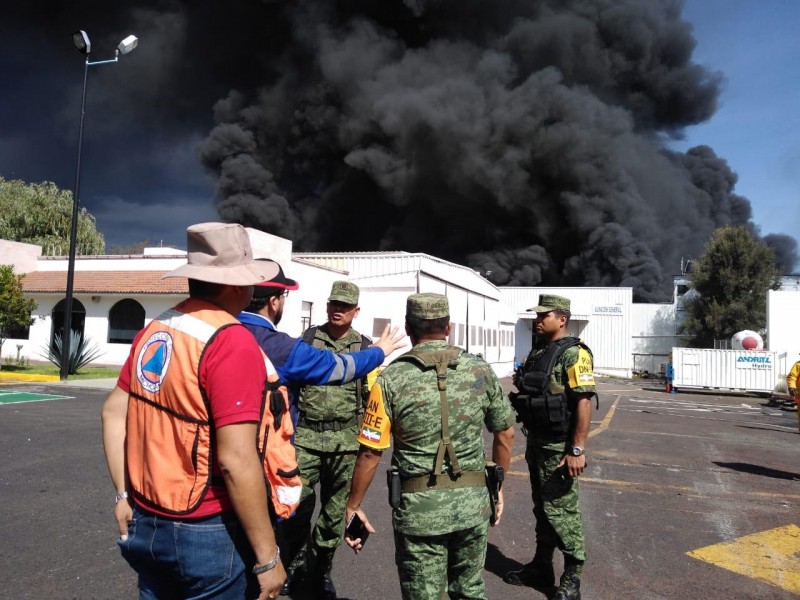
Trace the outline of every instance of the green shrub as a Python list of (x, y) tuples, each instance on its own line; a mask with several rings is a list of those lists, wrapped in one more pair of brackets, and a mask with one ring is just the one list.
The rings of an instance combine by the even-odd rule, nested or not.
[[(71, 333), (68, 363), (68, 374), (75, 374), (83, 367), (100, 357), (103, 353), (99, 346), (95, 343), (91, 343), (89, 338), (82, 337), (79, 332), (72, 330)], [(54, 335), (54, 342), (52, 346), (47, 346), (42, 348), (43, 352), (42, 356), (54, 364), (61, 369), (63, 357), (63, 344), (60, 334)]]

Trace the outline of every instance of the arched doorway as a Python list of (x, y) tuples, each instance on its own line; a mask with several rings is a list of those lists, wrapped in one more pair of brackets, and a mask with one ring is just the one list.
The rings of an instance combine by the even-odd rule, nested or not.
[[(63, 299), (56, 304), (51, 313), (52, 329), (51, 328), (50, 346), (54, 349), (54, 340), (55, 334), (63, 335), (65, 309), (66, 299)], [(83, 338), (86, 313), (84, 305), (77, 299), (73, 298), (72, 306), (71, 329), (79, 333), (81, 339)]]

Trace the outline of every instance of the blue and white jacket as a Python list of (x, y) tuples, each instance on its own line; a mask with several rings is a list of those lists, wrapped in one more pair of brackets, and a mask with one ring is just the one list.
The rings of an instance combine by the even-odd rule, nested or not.
[(300, 339), (276, 330), (274, 325), (264, 316), (248, 312), (242, 312), (236, 318), (253, 333), (259, 345), (273, 364), (282, 382), (289, 388), (291, 405), (296, 415), (298, 388), (307, 385), (341, 385), (365, 376), (384, 362), (384, 355), (381, 348), (374, 346), (358, 352), (337, 354), (328, 350), (318, 349)]

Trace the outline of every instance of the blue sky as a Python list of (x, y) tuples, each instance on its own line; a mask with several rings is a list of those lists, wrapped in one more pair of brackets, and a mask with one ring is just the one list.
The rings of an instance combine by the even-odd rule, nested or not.
[(710, 145), (720, 157), (726, 159), (739, 178), (735, 191), (752, 202), (753, 218), (763, 234), (784, 233), (800, 239), (800, 3), (796, 0), (687, 0), (684, 9), (684, 18), (693, 23), (697, 44), (693, 61), (723, 73), (725, 81), (718, 111), (709, 122), (686, 130), (686, 140), (674, 144), (675, 148), (682, 150), (701, 144)]

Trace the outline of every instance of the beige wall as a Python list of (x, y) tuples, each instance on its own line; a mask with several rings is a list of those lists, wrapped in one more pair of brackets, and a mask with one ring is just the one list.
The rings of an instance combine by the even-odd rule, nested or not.
[(0, 240), (0, 265), (10, 265), (13, 267), (15, 274), (22, 274), (32, 272), (37, 269), (37, 259), (42, 253), (42, 248), (36, 245), (4, 240)]

